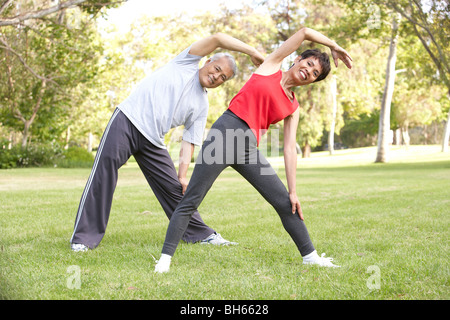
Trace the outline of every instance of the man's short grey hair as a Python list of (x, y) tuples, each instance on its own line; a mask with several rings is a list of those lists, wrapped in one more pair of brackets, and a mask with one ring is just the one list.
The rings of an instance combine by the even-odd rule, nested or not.
[(220, 59), (224, 57), (226, 57), (232, 70), (233, 74), (228, 80), (232, 79), (236, 76), (237, 72), (237, 66), (234, 58), (231, 54), (222, 52), (220, 52), (215, 54), (211, 57), (211, 61), (215, 61)]

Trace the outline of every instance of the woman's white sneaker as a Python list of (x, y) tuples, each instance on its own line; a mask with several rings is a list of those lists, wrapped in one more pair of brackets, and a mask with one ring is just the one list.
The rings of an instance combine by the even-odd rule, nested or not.
[(332, 263), (333, 259), (329, 257), (325, 257), (325, 253), (322, 253), (321, 256), (318, 255), (316, 250), (313, 251), (313, 252), (303, 257), (303, 264), (315, 264), (320, 266), (329, 267), (341, 267), (337, 265), (336, 265)]
[(171, 256), (166, 254), (161, 254), (161, 256), (159, 260), (155, 260), (156, 264), (154, 272), (157, 273), (165, 273), (169, 272), (171, 261)]

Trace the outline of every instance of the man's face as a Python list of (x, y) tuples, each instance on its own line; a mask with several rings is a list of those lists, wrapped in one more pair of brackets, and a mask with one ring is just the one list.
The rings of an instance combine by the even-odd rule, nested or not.
[(233, 72), (228, 60), (226, 57), (223, 57), (214, 61), (208, 60), (205, 64), (199, 71), (199, 76), (200, 84), (205, 88), (215, 88), (219, 86), (229, 79), (233, 76)]

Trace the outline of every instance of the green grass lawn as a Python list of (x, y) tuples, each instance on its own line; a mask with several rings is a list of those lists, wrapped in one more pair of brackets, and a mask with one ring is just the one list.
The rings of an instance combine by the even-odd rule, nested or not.
[[(302, 260), (295, 246), (283, 228), (276, 213), (249, 184), (231, 169), (225, 171), (215, 183), (199, 209), (204, 221), (228, 239), (238, 242), (238, 246), (218, 247), (181, 243), (172, 261), (171, 270), (168, 274), (155, 274), (152, 255), (158, 258), (164, 241), (168, 220), (136, 164), (131, 162), (121, 169), (106, 235), (97, 249), (82, 253), (71, 252), (69, 244), (79, 200), (90, 171), (86, 169), (19, 169), (0, 170), (0, 299), (245, 299), (291, 300), (314, 299), (391, 299), (396, 300), (434, 299), (445, 300), (450, 298), (449, 278), (450, 154), (441, 153), (439, 146), (413, 146), (408, 149), (392, 147), (390, 164), (374, 164), (376, 148), (368, 148), (338, 151), (333, 157), (324, 152), (314, 153), (310, 159), (299, 159), (297, 189), (310, 235), (319, 254), (325, 252), (342, 268), (333, 269), (302, 265)], [(282, 180), (286, 181), (281, 159), (273, 158), (272, 162)]]

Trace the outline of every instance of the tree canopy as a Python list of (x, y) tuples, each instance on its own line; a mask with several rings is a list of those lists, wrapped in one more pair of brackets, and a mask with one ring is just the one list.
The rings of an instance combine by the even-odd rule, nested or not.
[[(444, 143), (450, 117), (449, 51), (447, 47), (449, 34), (449, 5), (447, 1), (377, 0), (370, 3), (361, 0), (315, 1), (291, 0), (264, 0), (232, 10), (223, 5), (217, 14), (204, 13), (189, 15), (145, 16), (134, 22), (128, 32), (119, 34), (113, 25), (102, 31), (97, 22), (100, 17), (107, 18), (109, 8), (119, 7), (123, 1), (73, 0), (62, 1), (42, 0), (0, 1), (0, 139), (3, 149), (18, 144), (25, 147), (31, 143), (56, 143), (94, 148), (113, 109), (125, 98), (140, 79), (167, 62), (191, 43), (210, 34), (223, 32), (250, 44), (265, 54), (269, 54), (291, 35), (305, 25), (317, 30), (333, 39), (351, 53), (354, 60), (354, 69), (333, 68), (328, 79), (312, 86), (297, 88), (295, 93), (300, 105), (300, 119), (297, 141), (306, 156), (311, 149), (327, 149), (327, 136), (334, 135), (339, 146), (354, 147), (376, 144), (378, 122), (384, 91), (392, 16), (395, 12), (401, 16), (398, 33), (395, 87), (393, 94), (389, 128), (400, 131), (403, 143)], [(235, 55), (239, 71), (235, 79), (209, 93), (210, 106), (208, 127), (217, 119), (254, 70), (250, 60), (244, 55)], [(408, 130), (417, 126), (434, 133), (421, 140), (408, 134)], [(329, 49), (306, 42), (283, 68), (288, 68), (293, 59), (305, 49), (316, 47), (329, 53)], [(281, 123), (272, 128), (280, 128)]]

